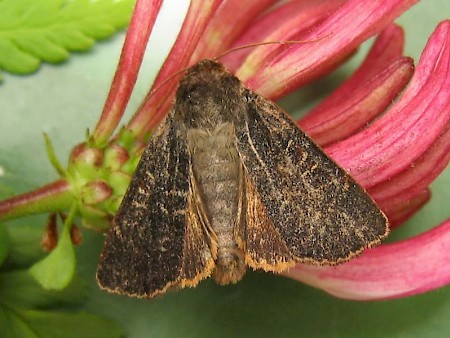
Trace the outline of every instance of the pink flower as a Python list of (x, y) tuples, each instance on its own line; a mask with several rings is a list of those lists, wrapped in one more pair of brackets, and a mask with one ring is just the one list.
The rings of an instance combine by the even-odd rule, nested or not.
[[(180, 70), (205, 58), (212, 58), (231, 48), (255, 42), (299, 40), (305, 43), (262, 45), (227, 54), (221, 61), (251, 89), (271, 99), (277, 99), (335, 69), (350, 57), (362, 42), (377, 34), (376, 40), (361, 67), (333, 93), (299, 121), (299, 125), (365, 188), (387, 215), (392, 227), (398, 227), (418, 210), (430, 197), (429, 185), (445, 168), (450, 158), (450, 21), (441, 22), (430, 38), (415, 71), (413, 60), (402, 55), (403, 31), (391, 21), (417, 2), (413, 0), (324, 0), (283, 1), (279, 4), (274, 0), (248, 1), (236, 0), (192, 0), (185, 21), (173, 48), (161, 69), (148, 95), (134, 116), (120, 133), (131, 132), (136, 142), (144, 140), (167, 113), (171, 105), (177, 81), (165, 81)], [(448, 284), (450, 277), (450, 219), (439, 226), (413, 238), (368, 249), (359, 257), (347, 263), (333, 267), (321, 267), (299, 264), (283, 275), (302, 281), (339, 297), (358, 300), (394, 298), (421, 293)], [(112, 136), (120, 120), (131, 93), (148, 39), (162, 0), (138, 0), (129, 29), (118, 69), (101, 117), (92, 136), (92, 146), (105, 149), (120, 136)], [(53, 188), (55, 196), (66, 196), (70, 185), (64, 179), (21, 200), (23, 204), (43, 195), (47, 202)], [(95, 189), (88, 189), (90, 200), (103, 202), (110, 192), (102, 181), (96, 180)], [(17, 198), (7, 207), (0, 205), (0, 217), (21, 199)], [(126, 163), (128, 156), (121, 147), (115, 155)], [(136, 146), (130, 151), (140, 154), (142, 147)], [(165, 90), (155, 90), (163, 84)]]

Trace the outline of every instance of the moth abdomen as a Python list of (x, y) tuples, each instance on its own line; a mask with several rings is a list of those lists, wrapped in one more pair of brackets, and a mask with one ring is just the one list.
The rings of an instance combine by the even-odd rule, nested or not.
[(235, 236), (235, 227), (238, 221), (239, 193), (241, 186), (241, 164), (235, 143), (234, 128), (233, 123), (224, 123), (219, 125), (213, 130), (208, 131), (203, 129), (189, 129), (187, 137), (192, 160), (192, 169), (196, 185), (199, 191), (200, 199), (197, 203), (202, 203), (201, 210), (205, 210), (206, 222), (213, 232), (217, 243), (217, 256), (213, 276), (219, 284), (225, 284), (234, 283), (241, 279), (245, 272), (245, 256), (242, 249), (238, 247)]

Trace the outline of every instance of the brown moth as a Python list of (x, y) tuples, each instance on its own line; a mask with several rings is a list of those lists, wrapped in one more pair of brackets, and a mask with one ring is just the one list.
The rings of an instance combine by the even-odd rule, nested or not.
[(151, 139), (143, 155), (106, 239), (97, 272), (98, 285), (109, 291), (144, 298), (151, 298), (172, 289), (195, 286), (203, 279), (211, 276), (221, 285), (238, 282), (244, 275), (247, 267), (279, 273), (299, 262), (322, 265), (336, 264), (347, 261), (364, 250), (377, 244), (388, 234), (388, 220), (368, 194), (309, 138), (281, 108), (243, 86), (241, 82), (216, 61), (205, 60), (190, 68), (180, 83), (173, 108)]

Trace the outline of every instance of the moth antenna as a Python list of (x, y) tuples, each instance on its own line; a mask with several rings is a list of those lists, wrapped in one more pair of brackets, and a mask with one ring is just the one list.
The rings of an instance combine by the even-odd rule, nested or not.
[(236, 47), (228, 50), (213, 59), (216, 60), (216, 61), (224, 56), (236, 51), (248, 48), (272, 44), (303, 44), (316, 42), (321, 40), (329, 36), (330, 34), (327, 35), (316, 39), (310, 40), (294, 40), (274, 41), (270, 41), (253, 43)]
[(163, 81), (160, 85), (150, 92), (147, 97), (146, 100), (151, 97), (164, 86), (178, 75), (184, 72), (185, 72), (191, 68), (191, 66), (187, 67), (186, 67), (174, 73)]
[[(315, 42), (319, 41), (329, 36), (330, 34), (326, 35), (326, 36), (311, 40), (296, 40), (274, 41), (270, 41), (255, 43), (244, 45), (230, 49), (226, 51), (218, 56), (212, 59), (217, 61), (221, 58), (230, 53), (240, 50), (257, 46), (260, 46), (272, 44), (301, 44)], [(190, 69), (193, 66), (189, 66), (182, 69), (174, 73), (169, 77), (164, 80), (161, 84), (149, 93), (147, 99), (152, 96), (170, 81), (180, 74)]]

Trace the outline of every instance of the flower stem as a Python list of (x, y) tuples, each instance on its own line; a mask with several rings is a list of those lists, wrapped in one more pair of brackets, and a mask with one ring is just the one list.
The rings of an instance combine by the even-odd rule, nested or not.
[(70, 189), (69, 183), (65, 180), (61, 179), (31, 192), (9, 198), (0, 202), (0, 221), (3, 221), (27, 215), (49, 212), (55, 212), (68, 210), (74, 201), (74, 197)]

